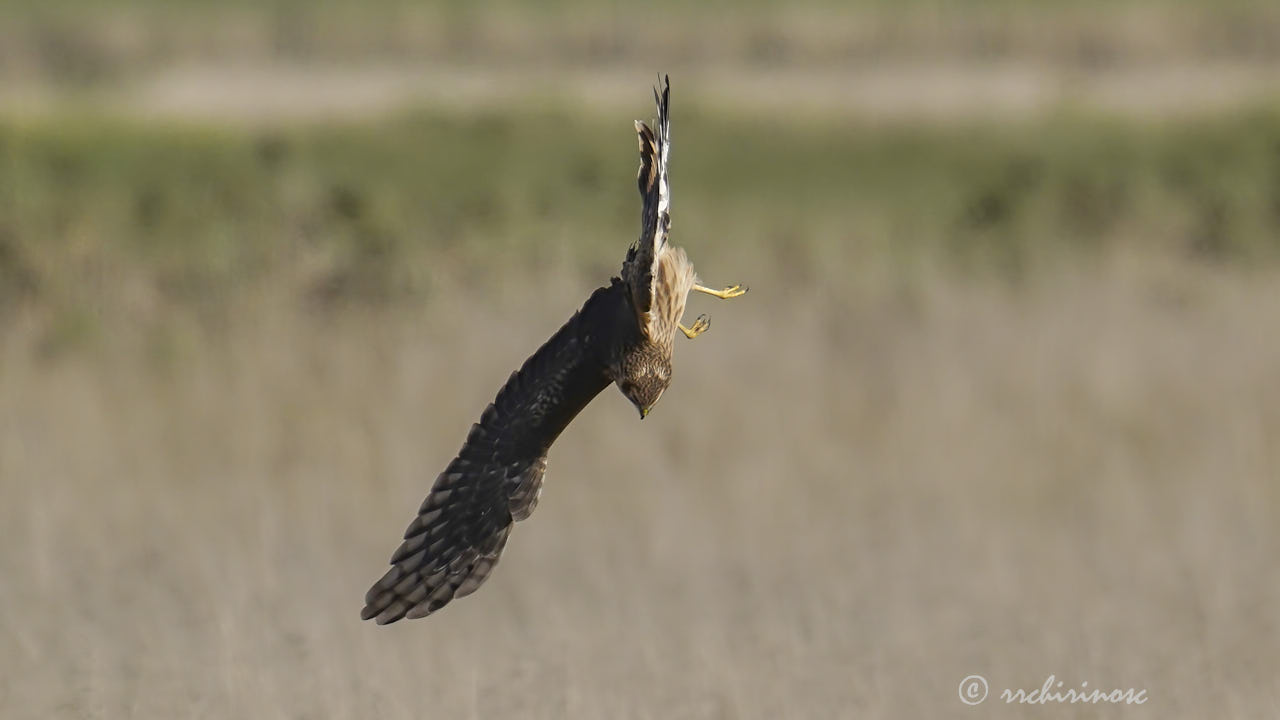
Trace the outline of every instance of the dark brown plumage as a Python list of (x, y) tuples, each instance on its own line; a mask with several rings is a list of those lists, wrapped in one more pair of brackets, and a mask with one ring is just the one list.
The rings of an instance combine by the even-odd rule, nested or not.
[(666, 82), (660, 95), (654, 90), (658, 106), (657, 134), (637, 121), (641, 160), (638, 182), (643, 199), (641, 235), (628, 252), (620, 277), (594, 292), (583, 306), (511, 376), (471, 429), (458, 456), (440, 473), (391, 560), (391, 569), (367, 592), (362, 617), (382, 624), (425, 616), (478, 588), (496, 565), (514, 522), (528, 517), (538, 502), (549, 449), (571, 420), (612, 381), (645, 417), (670, 382), (673, 339), (677, 328), (692, 338), (707, 327), (705, 316), (691, 329), (679, 325), (689, 290), (696, 289), (726, 298), (741, 294), (737, 287), (718, 292), (699, 287), (685, 252), (666, 242), (670, 226), (667, 163), (669, 148), (669, 86)]

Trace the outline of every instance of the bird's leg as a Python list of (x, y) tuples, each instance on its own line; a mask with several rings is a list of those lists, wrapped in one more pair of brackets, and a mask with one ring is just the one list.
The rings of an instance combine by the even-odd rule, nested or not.
[(696, 284), (695, 283), (693, 290), (707, 294), (722, 299), (732, 299), (744, 295), (748, 290), (748, 288), (738, 284), (719, 290), (715, 290)]
[(709, 328), (709, 319), (707, 315), (703, 314), (697, 318), (692, 327), (687, 327), (678, 323), (679, 329), (684, 333), (687, 338), (691, 339), (695, 338), (704, 332)]

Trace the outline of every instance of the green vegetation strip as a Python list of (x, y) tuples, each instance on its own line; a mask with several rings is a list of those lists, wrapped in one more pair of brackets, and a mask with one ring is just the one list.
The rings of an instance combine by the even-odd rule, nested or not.
[[(66, 119), (0, 124), (0, 305), (85, 303), (110, 308), (124, 279), (174, 303), (218, 304), (238, 291), (288, 274), (305, 296), (384, 302), (419, 294), (438, 271), (476, 273), (481, 282), (500, 282), (531, 267), (576, 266), (593, 273), (610, 270), (639, 227), (631, 121), (529, 110), (473, 117), (420, 113), (373, 125), (265, 130), (182, 127)], [(1015, 127), (884, 127), (745, 121), (688, 107), (678, 110), (673, 166), (675, 236), (702, 261), (831, 282), (870, 264), (907, 274), (920, 265), (1028, 277), (1044, 264), (1127, 246), (1227, 263), (1270, 263), (1280, 256), (1280, 113), (1272, 110), (1172, 126), (1077, 117)]]

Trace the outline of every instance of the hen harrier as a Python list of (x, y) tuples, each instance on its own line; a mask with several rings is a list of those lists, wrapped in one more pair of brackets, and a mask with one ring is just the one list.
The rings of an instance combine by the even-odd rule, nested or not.
[(455, 599), (472, 593), (484, 582), (498, 561), (514, 522), (528, 517), (538, 501), (550, 446), (577, 414), (612, 381), (645, 418), (671, 381), (673, 340), (677, 330), (692, 339), (710, 327), (705, 315), (688, 328), (680, 323), (689, 291), (699, 291), (726, 300), (747, 292), (737, 285), (718, 291), (701, 286), (685, 251), (668, 243), (670, 195), (667, 163), (670, 148), (669, 81), (665, 80), (661, 94), (654, 90), (657, 107), (656, 132), (642, 122), (636, 121), (641, 161), (637, 181), (643, 198), (641, 235), (626, 254), (620, 276), (593, 292), (582, 308), (512, 375), (470, 431), (459, 454), (438, 477), (391, 559), (391, 569), (368, 590), (361, 619), (376, 618), (378, 625), (431, 614)]

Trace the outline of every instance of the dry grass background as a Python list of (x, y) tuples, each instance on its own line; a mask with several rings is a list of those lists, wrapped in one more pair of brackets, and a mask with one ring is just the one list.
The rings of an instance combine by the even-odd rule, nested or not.
[[(764, 264), (730, 268), (754, 284), (745, 300), (712, 306), (713, 331), (678, 347), (675, 387), (643, 424), (613, 388), (587, 409), (554, 449), (542, 505), (517, 531), (497, 572), (480, 592), (428, 620), (381, 628), (357, 621), (363, 590), (376, 577), (429, 483), (506, 374), (586, 296), (587, 285), (551, 288), (529, 303), (525, 287), (417, 310), (346, 313), (321, 321), (250, 299), (218, 339), (201, 339), (181, 375), (156, 374), (124, 326), (89, 359), (33, 360), (19, 317), (0, 346), (0, 522), (8, 537), (0, 552), (0, 702), (6, 717), (876, 717), (1014, 716), (1262, 717), (1280, 707), (1273, 671), (1280, 663), (1277, 437), (1280, 433), (1280, 341), (1267, 329), (1280, 314), (1276, 277), (1120, 258), (1016, 292), (941, 278), (910, 294), (784, 284)], [(1146, 687), (1151, 701), (1142, 707), (999, 708), (999, 688), (1037, 688), (1051, 672), (1071, 685)], [(955, 688), (971, 672), (988, 676), (994, 695), (980, 711), (961, 705)]]
[[(232, 4), (66, 1), (0, 6), (0, 649), (0, 718), (595, 718), (1280, 717), (1280, 574), (1280, 262), (1280, 118), (1274, 109), (1277, 10), (1267, 2), (977, 3), (755, 5), (732, 23), (721, 6), (638, 23), (629, 8), (586, 11), (574, 0), (528, 18), (506, 6)], [(620, 262), (635, 216), (629, 119), (645, 113), (655, 55), (677, 82), (677, 235), (710, 283), (745, 281), (752, 293), (730, 304), (695, 297), (690, 311), (712, 313), (712, 331), (677, 348), (674, 385), (646, 422), (610, 387), (553, 448), (544, 496), (486, 585), (434, 617), (382, 628), (357, 620), (363, 599), (430, 484), (500, 384)], [(1146, 688), (1144, 706), (1003, 706), (999, 690), (1039, 688), (1051, 673), (1070, 687)], [(982, 673), (993, 693), (979, 709), (959, 702), (960, 679)]]

